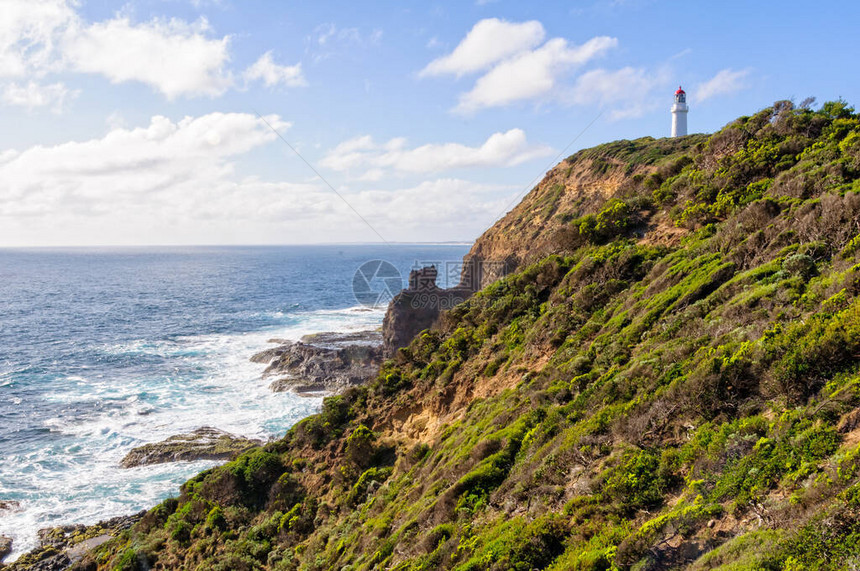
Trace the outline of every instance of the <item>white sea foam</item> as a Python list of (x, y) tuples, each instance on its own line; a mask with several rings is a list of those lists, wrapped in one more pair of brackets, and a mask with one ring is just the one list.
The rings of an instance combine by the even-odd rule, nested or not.
[(144, 339), (103, 348), (106, 355), (133, 357), (157, 356), (176, 361), (176, 374), (135, 378), (111, 379), (98, 375), (74, 374), (58, 381), (55, 390), (45, 398), (62, 407), (58, 416), (43, 423), (52, 433), (50, 444), (27, 453), (0, 457), (0, 470), (5, 475), (0, 485), (0, 498), (20, 501), (21, 509), (0, 515), (0, 534), (14, 538), (11, 560), (35, 546), (37, 529), (69, 523), (91, 524), (100, 520), (148, 508), (164, 498), (178, 493), (178, 485), (194, 474), (215, 464), (208, 461), (166, 464), (124, 469), (118, 463), (131, 448), (204, 426), (211, 426), (244, 436), (266, 439), (280, 436), (295, 422), (317, 410), (322, 399), (300, 397), (291, 393), (273, 393), (260, 375), (264, 366), (250, 362), (251, 355), (268, 347), (268, 339), (298, 339), (306, 334), (324, 331), (350, 332), (378, 328), (384, 312), (349, 308), (288, 315), (286, 325), (250, 333), (234, 335), (205, 335), (158, 341)]

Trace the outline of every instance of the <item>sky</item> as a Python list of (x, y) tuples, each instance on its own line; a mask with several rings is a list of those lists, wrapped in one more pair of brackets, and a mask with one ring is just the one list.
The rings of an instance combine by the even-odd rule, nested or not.
[(859, 102), (860, 2), (741, 1), (579, 0), (326, 1), (198, 0), (0, 0), (0, 247), (107, 245), (266, 244), (472, 241), (508, 210), (554, 165), (577, 150), (612, 140), (669, 136), (672, 95), (680, 84), (688, 93), (690, 132), (711, 132), (782, 99)]

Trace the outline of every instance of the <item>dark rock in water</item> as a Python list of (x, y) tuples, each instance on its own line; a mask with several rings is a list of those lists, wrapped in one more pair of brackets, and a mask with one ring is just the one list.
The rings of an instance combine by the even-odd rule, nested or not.
[(382, 336), (381, 331), (360, 331), (356, 332), (339, 333), (335, 332), (323, 332), (307, 335), (301, 338), (301, 342), (319, 347), (335, 349), (342, 348), (353, 345), (366, 346), (377, 346), (381, 344), (382, 340)]
[(206, 459), (211, 460), (228, 459), (246, 450), (264, 443), (259, 440), (243, 438), (211, 427), (201, 427), (191, 433), (173, 436), (161, 442), (147, 444), (133, 449), (125, 456), (121, 462), (122, 467), (129, 468), (137, 466), (177, 461), (185, 461)]
[(20, 507), (20, 502), (12, 500), (0, 500), (0, 515), (2, 515), (2, 512), (6, 512), (17, 511)]
[(383, 358), (391, 358), (399, 348), (407, 346), (418, 333), (431, 327), (438, 319), (442, 311), (450, 309), (468, 299), (473, 293), (472, 289), (462, 286), (446, 289), (438, 288), (435, 283), (437, 273), (435, 268), (431, 267), (412, 271), (409, 280), (409, 287), (395, 296), (390, 303), (383, 321), (382, 333), (383, 339)]
[(300, 394), (336, 392), (351, 386), (366, 382), (377, 374), (381, 360), (381, 334), (375, 330), (353, 333), (321, 333), (303, 337), (301, 341), (271, 340), (281, 345), (257, 354), (250, 359), (254, 362), (270, 364), (263, 373), (264, 378), (278, 375), (282, 377), (271, 384), (272, 390), (278, 392), (291, 390)]
[(64, 571), (83, 559), (89, 551), (116, 536), (140, 520), (146, 512), (143, 511), (135, 515), (114, 517), (91, 526), (77, 525), (68, 525), (52, 528), (43, 529), (38, 532), (39, 547), (23, 555), (4, 569), (10, 571)]
[(7, 556), (11, 553), (12, 549), (12, 539), (4, 536), (0, 536), (0, 563)]
[[(286, 349), (282, 346), (268, 349), (252, 356), (250, 360), (255, 363), (268, 364), (282, 355)], [(281, 340), (269, 340), (269, 342), (275, 342), (284, 344), (292, 342)]]
[(324, 384), (307, 384), (306, 380), (301, 378), (285, 377), (276, 380), (271, 383), (269, 387), (273, 392), (285, 392), (290, 391), (300, 396), (312, 397), (321, 396), (332, 394), (332, 390)]

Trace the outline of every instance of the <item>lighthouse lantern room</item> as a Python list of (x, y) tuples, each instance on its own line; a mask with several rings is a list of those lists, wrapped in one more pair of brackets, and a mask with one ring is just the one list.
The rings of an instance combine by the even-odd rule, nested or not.
[(672, 117), (671, 137), (687, 136), (687, 119), (688, 107), (686, 103), (686, 92), (679, 86), (678, 90), (675, 92), (674, 103), (671, 109)]

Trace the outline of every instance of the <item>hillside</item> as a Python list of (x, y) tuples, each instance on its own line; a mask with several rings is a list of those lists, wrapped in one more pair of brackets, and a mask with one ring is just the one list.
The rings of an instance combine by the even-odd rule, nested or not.
[(475, 243), (473, 258), (511, 260), (517, 271), (478, 292), (388, 361), (375, 381), (326, 400), (322, 412), (297, 424), (285, 437), (189, 480), (177, 496), (150, 510), (138, 524), (84, 558), (80, 569), (321, 569), (518, 569), (850, 569), (860, 558), (860, 119), (844, 102), (825, 103), (818, 111), (781, 101), (710, 136), (615, 142), (578, 153), (558, 166), (523, 202)]
[[(662, 165), (661, 175), (665, 176), (667, 168), (672, 169), (672, 163), (665, 160), (669, 157), (680, 156), (707, 140), (706, 135), (693, 135), (685, 137), (657, 140), (647, 137), (632, 141), (624, 140), (602, 145), (576, 153), (552, 169), (538, 185), (515, 207), (477, 239), (465, 259), (477, 262), (505, 262), (509, 271), (554, 253), (564, 253), (564, 248), (554, 239), (557, 233), (567, 227), (571, 220), (589, 212), (597, 212), (609, 198), (622, 196), (635, 197), (639, 182), (658, 171), (658, 166)], [(490, 271), (482, 276), (482, 287), (494, 282), (499, 276)], [(671, 229), (662, 239), (673, 241), (678, 232)], [(658, 238), (653, 228), (641, 228), (642, 233), (651, 229), (653, 238)]]

